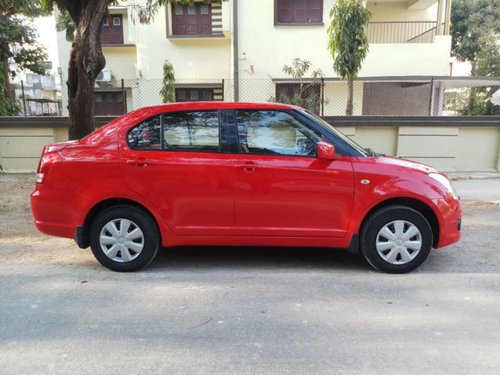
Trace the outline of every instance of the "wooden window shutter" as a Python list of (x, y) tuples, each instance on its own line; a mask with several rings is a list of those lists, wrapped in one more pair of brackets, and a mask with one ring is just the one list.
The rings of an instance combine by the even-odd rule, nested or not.
[(309, 11), (308, 0), (294, 0), (293, 5), (294, 18), (293, 22), (298, 23), (308, 23), (309, 21)]
[(323, 22), (323, 0), (308, 0), (309, 4), (308, 3), (309, 9), (309, 22), (314, 23), (319, 23)]
[(292, 6), (293, 0), (278, 0), (277, 7), (277, 11), (278, 15), (277, 19), (279, 23), (290, 23), (294, 22), (293, 15)]

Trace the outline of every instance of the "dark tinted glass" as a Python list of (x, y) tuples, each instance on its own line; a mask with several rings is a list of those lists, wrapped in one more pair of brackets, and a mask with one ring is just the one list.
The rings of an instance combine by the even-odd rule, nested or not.
[(244, 153), (278, 155), (301, 156), (315, 156), (316, 152), (316, 144), (321, 141), (321, 135), (306, 126), (298, 120), (288, 113), (277, 111), (238, 111), (237, 116), (240, 150)]
[(160, 119), (159, 115), (154, 117), (144, 121), (130, 130), (128, 134), (128, 142), (131, 148), (136, 149), (161, 149), (160, 132)]
[(180, 150), (203, 151), (211, 151), (215, 152), (219, 151), (219, 117), (217, 111), (204, 111), (202, 112), (191, 112), (167, 114), (163, 114), (163, 138), (165, 150)]

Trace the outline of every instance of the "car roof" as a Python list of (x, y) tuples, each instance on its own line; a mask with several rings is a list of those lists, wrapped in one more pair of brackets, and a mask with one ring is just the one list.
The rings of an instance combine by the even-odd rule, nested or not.
[(140, 110), (144, 110), (154, 112), (162, 112), (192, 110), (208, 110), (231, 109), (279, 109), (283, 110), (296, 109), (296, 106), (278, 103), (264, 103), (242, 102), (233, 102), (211, 101), (204, 102), (189, 102), (171, 103), (141, 108)]

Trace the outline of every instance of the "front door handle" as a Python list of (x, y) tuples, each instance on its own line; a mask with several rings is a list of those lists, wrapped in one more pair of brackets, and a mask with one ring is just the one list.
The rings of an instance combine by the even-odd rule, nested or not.
[(245, 162), (241, 163), (237, 163), (235, 166), (237, 168), (245, 172), (255, 172), (256, 169), (259, 168), (259, 165), (253, 162)]
[(145, 167), (149, 165), (150, 163), (149, 161), (144, 158), (136, 158), (138, 159), (128, 160), (126, 162), (127, 164), (139, 167)]

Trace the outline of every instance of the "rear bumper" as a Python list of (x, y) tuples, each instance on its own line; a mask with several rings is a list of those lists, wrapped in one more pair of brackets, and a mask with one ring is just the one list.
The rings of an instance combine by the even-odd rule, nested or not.
[(441, 248), (450, 245), (459, 241), (461, 237), (462, 217), (462, 210), (460, 201), (450, 198), (433, 201), (440, 211), (441, 216), (439, 220), (440, 227), (439, 240), (436, 248)]
[(37, 186), (31, 195), (31, 206), (36, 228), (43, 233), (50, 235), (69, 238), (74, 238), (75, 230), (78, 225), (76, 216), (73, 211), (73, 207), (63, 192), (41, 189)]

